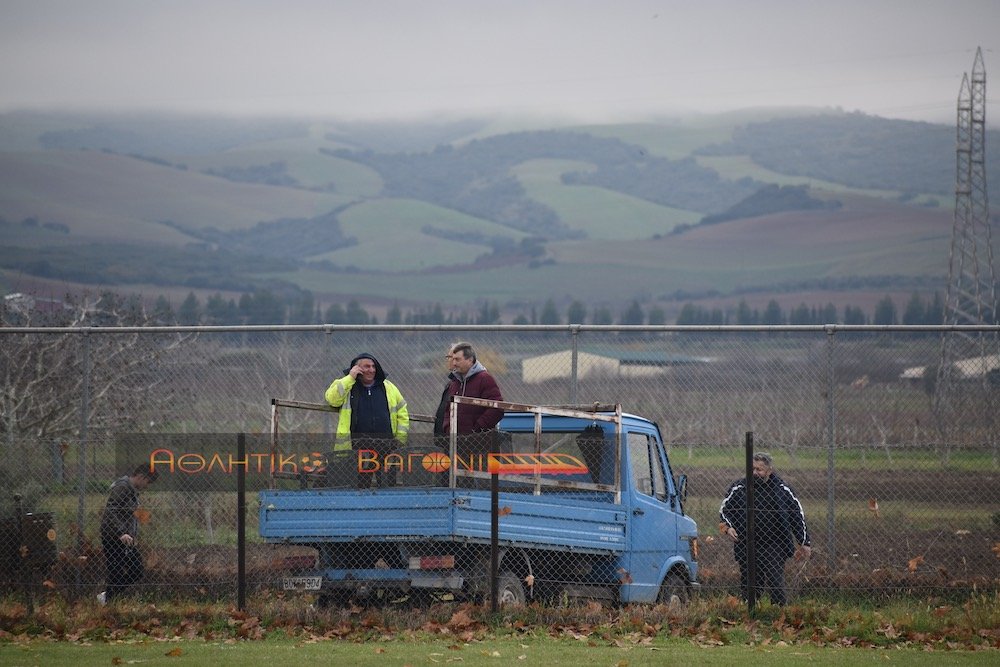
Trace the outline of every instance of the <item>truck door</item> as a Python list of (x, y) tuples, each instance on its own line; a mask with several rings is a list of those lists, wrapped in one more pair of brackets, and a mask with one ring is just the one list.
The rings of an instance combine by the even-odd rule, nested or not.
[(623, 601), (655, 601), (659, 589), (661, 570), (668, 556), (677, 551), (677, 516), (670, 506), (671, 497), (657, 438), (651, 434), (639, 432), (628, 432), (627, 437), (630, 495), (632, 506), (628, 519), (629, 573), (631, 584), (622, 587)]

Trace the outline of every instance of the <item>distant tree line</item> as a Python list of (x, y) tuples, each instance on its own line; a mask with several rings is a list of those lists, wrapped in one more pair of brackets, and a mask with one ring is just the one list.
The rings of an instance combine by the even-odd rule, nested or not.
[(302, 258), (356, 245), (357, 238), (344, 235), (338, 217), (349, 205), (345, 205), (311, 218), (286, 218), (260, 222), (249, 228), (234, 230), (220, 230), (211, 226), (198, 228), (182, 225), (169, 220), (158, 221), (163, 225), (173, 228), (214, 248), (223, 248), (235, 258), (265, 255), (297, 262)]
[(593, 185), (621, 192), (658, 204), (671, 207), (712, 213), (721, 211), (752, 194), (761, 184), (749, 178), (744, 178), (734, 181), (724, 179), (714, 170), (701, 166), (691, 157), (674, 160), (649, 156), (645, 151), (633, 147), (633, 153), (621, 159), (605, 158), (596, 163), (598, 169), (587, 172), (572, 172), (563, 175), (562, 180), (567, 185)]
[(20, 271), (39, 277), (89, 284), (142, 284), (180, 286), (236, 291), (253, 290), (260, 281), (254, 275), (293, 272), (298, 266), (297, 261), (284, 257), (237, 251), (205, 244), (194, 244), (184, 247), (154, 246), (120, 243), (81, 243), (35, 247), (0, 245), (0, 265), (9, 270)]
[(24, 229), (35, 228), (39, 228), (54, 232), (61, 234), (70, 234), (70, 229), (65, 223), (47, 221), (42, 223), (37, 216), (29, 216), (22, 219), (20, 223), (16, 223), (9, 221), (0, 215), (0, 227), (11, 227), (19, 224)]
[[(278, 294), (266, 288), (227, 298), (218, 292), (202, 301), (192, 290), (176, 309), (165, 296), (159, 295), (149, 313), (151, 323), (166, 325), (221, 325), (324, 324), (375, 325), (380, 321), (355, 299), (334, 303), (322, 308), (309, 290), (293, 294)], [(939, 325), (944, 323), (944, 299), (939, 291), (925, 298), (915, 291), (901, 310), (889, 295), (879, 300), (871, 314), (859, 306), (847, 305), (840, 309), (831, 303), (810, 306), (804, 303), (787, 310), (772, 298), (763, 309), (751, 308), (743, 298), (734, 306), (707, 307), (688, 302), (682, 306), (674, 325), (812, 325), (835, 324), (860, 325)], [(605, 325), (669, 325), (664, 307), (656, 305), (646, 308), (635, 298), (616, 313), (606, 305), (589, 306), (575, 299), (562, 311), (550, 297), (540, 307), (536, 304), (526, 306), (526, 310), (513, 316), (508, 323), (516, 325), (555, 325), (578, 324)], [(388, 309), (383, 323), (390, 325), (481, 325), (504, 324), (502, 310), (498, 302), (485, 300), (472, 310), (446, 310), (440, 303), (426, 304), (405, 310), (395, 303)], [(139, 297), (133, 295), (124, 302), (135, 302)]]
[(870, 317), (860, 306), (846, 305), (840, 310), (832, 303), (820, 306), (809, 306), (804, 302), (786, 312), (774, 298), (768, 302), (763, 310), (750, 307), (744, 298), (734, 308), (707, 308), (688, 302), (682, 308), (676, 321), (677, 325), (812, 325), (835, 324), (858, 325), (939, 325), (944, 323), (944, 299), (939, 291), (926, 299), (914, 291), (901, 313), (892, 298), (888, 295), (879, 300)]
[[(813, 197), (809, 194), (809, 186), (805, 185), (791, 186), (793, 185), (780, 186), (776, 184), (768, 184), (742, 201), (720, 213), (703, 217), (697, 225), (709, 225), (728, 221), (773, 214), (788, 211), (823, 210), (832, 210), (840, 208), (842, 204), (835, 200), (824, 200)], [(679, 225), (673, 229), (672, 234), (678, 234), (688, 229), (693, 225)]]
[(274, 161), (267, 164), (257, 165), (252, 165), (245, 167), (229, 166), (204, 169), (203, 173), (237, 182), (258, 183), (269, 185), (295, 187), (300, 187), (300, 183), (288, 173), (287, 162), (283, 161)]

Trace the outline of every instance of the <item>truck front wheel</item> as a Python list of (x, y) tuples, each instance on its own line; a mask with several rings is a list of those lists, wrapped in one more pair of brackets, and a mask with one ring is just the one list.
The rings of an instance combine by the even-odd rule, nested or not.
[(682, 572), (674, 570), (668, 573), (661, 585), (657, 600), (657, 604), (673, 605), (688, 603), (690, 595), (688, 582)]

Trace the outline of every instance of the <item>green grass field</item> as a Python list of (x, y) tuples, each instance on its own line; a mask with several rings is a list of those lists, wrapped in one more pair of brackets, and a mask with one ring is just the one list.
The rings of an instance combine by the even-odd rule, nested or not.
[(563, 160), (533, 160), (522, 164), (513, 170), (530, 197), (552, 208), (571, 228), (583, 230), (591, 240), (638, 240), (669, 233), (679, 224), (694, 224), (702, 215), (695, 212), (658, 205), (620, 193), (593, 186), (565, 186), (560, 179), (563, 173), (575, 171), (587, 171), (593, 167), (585, 163)]
[(280, 162), (285, 163), (288, 175), (303, 188), (330, 189), (338, 195), (355, 198), (376, 196), (382, 188), (382, 179), (374, 170), (358, 163), (319, 153), (315, 146), (299, 144), (314, 143), (313, 141), (290, 142), (286, 140), (275, 145), (255, 146), (219, 154), (174, 157), (176, 161), (186, 164), (191, 170), (202, 171), (209, 169), (221, 170), (227, 167), (246, 168)]
[[(485, 243), (473, 243), (469, 237), (487, 239), (496, 236), (519, 242), (526, 234), (494, 223), (420, 201), (396, 199), (379, 199), (354, 206), (340, 216), (342, 233), (357, 240), (358, 244), (310, 258), (329, 260), (340, 266), (354, 266), (365, 269), (399, 271), (470, 263), (476, 256), (490, 252), (490, 247)], [(431, 227), (441, 232), (447, 232), (451, 239), (428, 235), (421, 230), (425, 227)]]
[(247, 613), (219, 604), (122, 602), (103, 608), (88, 600), (73, 605), (46, 601), (32, 615), (14, 598), (0, 599), (0, 663), (5, 665), (136, 664), (196, 664), (233, 665), (265, 661), (269, 664), (427, 665), (449, 663), (480, 665), (550, 664), (565, 665), (723, 665), (767, 662), (772, 665), (898, 663), (921, 665), (994, 665), (1000, 648), (1000, 599), (982, 594), (963, 601), (906, 599), (879, 605), (807, 600), (782, 609), (763, 604), (752, 617), (735, 598), (716, 597), (696, 600), (682, 608), (639, 606), (611, 610), (595, 604), (573, 608), (525, 607), (492, 614), (482, 607), (438, 603), (429, 609), (396, 611), (355, 608), (317, 613), (301, 598), (250, 599)]
[(782, 642), (761, 646), (704, 646), (684, 640), (653, 640), (648, 642), (592, 641), (587, 639), (536, 637), (506, 637), (465, 643), (457, 640), (413, 637), (404, 640), (382, 639), (360, 642), (343, 641), (321, 637), (314, 639), (269, 639), (264, 641), (146, 640), (109, 643), (32, 641), (0, 644), (0, 662), (10, 667), (98, 665), (163, 665), (208, 664), (223, 667), (265, 663), (273, 667), (334, 664), (377, 667), (393, 665), (586, 665), (617, 667), (649, 665), (706, 665), (767, 664), (776, 667), (814, 665), (906, 664), (911, 666), (994, 665), (998, 651), (941, 650), (929, 651), (922, 648), (858, 648), (798, 646)]

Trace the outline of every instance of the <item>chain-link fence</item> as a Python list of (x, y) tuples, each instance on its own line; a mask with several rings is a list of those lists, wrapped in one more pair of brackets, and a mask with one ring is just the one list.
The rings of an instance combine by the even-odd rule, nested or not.
[[(645, 471), (619, 471), (565, 434), (509, 445), (511, 451), (565, 452), (584, 462), (588, 477), (552, 476), (552, 495), (510, 480), (501, 490), (501, 537), (508, 555), (532, 548), (531, 528), (518, 517), (549, 512), (545, 539), (559, 541), (545, 566), (506, 570), (521, 584), (500, 589), (533, 597), (536, 581), (576, 582), (548, 597), (605, 596), (607, 583), (645, 580), (643, 554), (608, 572), (632, 532), (655, 540), (665, 526), (616, 514), (608, 486), (632, 487), (652, 501), (677, 502), (679, 476), (688, 478), (683, 511), (698, 523), (698, 578), (703, 590), (739, 591), (740, 575), (731, 537), (720, 531), (720, 506), (745, 469), (744, 434), (753, 432), (757, 449), (773, 455), (773, 471), (794, 490), (792, 511), (805, 513), (812, 555), (764, 565), (765, 577), (783, 573), (789, 594), (848, 589), (877, 594), (926, 589), (971, 590), (997, 587), (1000, 562), (1000, 330), (996, 327), (632, 327), (574, 326), (395, 326), (207, 327), (0, 329), (3, 371), (0, 576), (7, 585), (73, 597), (92, 597), (107, 588), (101, 524), (114, 482), (148, 460), (134, 454), (154, 449), (163, 475), (138, 495), (139, 510), (131, 513), (145, 573), (133, 591), (146, 595), (231, 596), (237, 587), (236, 433), (247, 433), (246, 580), (252, 589), (280, 588), (282, 577), (312, 566), (367, 571), (377, 589), (379, 571), (424, 564), (439, 577), (448, 564), (434, 556), (481, 561), (490, 553), (481, 533), (459, 553), (414, 544), (407, 535), (439, 535), (432, 511), (420, 512), (431, 488), (462, 487), (462, 477), (442, 483), (418, 447), (434, 445), (429, 421), (412, 420), (407, 445), (422, 456), (390, 482), (409, 525), (384, 524), (369, 499), (382, 489), (359, 489), (357, 469), (316, 484), (314, 469), (333, 470), (337, 412), (282, 407), (278, 430), (290, 447), (276, 467), (292, 474), (276, 476), (271, 438), (273, 399), (322, 404), (325, 391), (360, 351), (374, 354), (415, 415), (434, 416), (444, 388), (447, 350), (456, 340), (469, 340), (509, 402), (546, 405), (616, 404), (659, 425), (670, 466), (657, 472), (655, 451), (644, 460)], [(316, 525), (314, 546), (268, 544), (258, 533), (259, 490), (355, 486), (336, 526)], [(451, 519), (488, 536), (489, 506), (455, 500)], [(983, 352), (959, 360), (941, 374), (942, 336), (977, 340)], [(563, 493), (587, 521), (552, 515), (545, 500)], [(773, 508), (761, 506), (756, 521), (766, 542)], [(655, 438), (625, 442), (633, 462)], [(382, 543), (357, 538), (366, 531), (396, 534)], [(604, 530), (603, 541), (586, 538)]]

